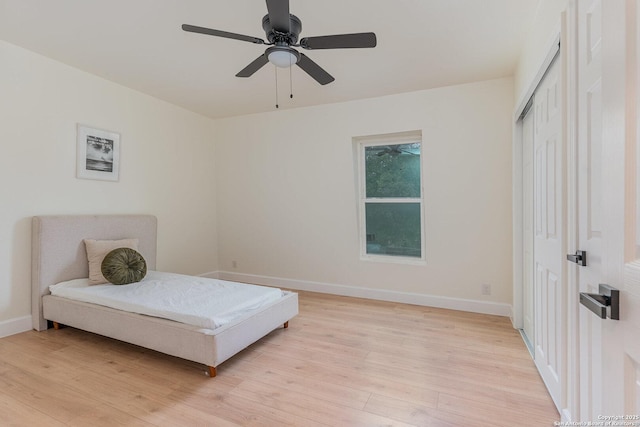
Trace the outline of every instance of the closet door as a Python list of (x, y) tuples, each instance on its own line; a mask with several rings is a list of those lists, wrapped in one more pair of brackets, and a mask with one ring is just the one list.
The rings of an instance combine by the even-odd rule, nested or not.
[(534, 104), (534, 133), (533, 162), (534, 176), (534, 212), (533, 216), (534, 236), (534, 322), (535, 336), (534, 351), (535, 363), (557, 407), (561, 410), (562, 398), (566, 385), (566, 318), (564, 314), (567, 300), (565, 218), (566, 208), (565, 204), (566, 194), (564, 170), (565, 154), (562, 126), (562, 100), (560, 70), (560, 62), (557, 58), (550, 66), (545, 76), (536, 90)]

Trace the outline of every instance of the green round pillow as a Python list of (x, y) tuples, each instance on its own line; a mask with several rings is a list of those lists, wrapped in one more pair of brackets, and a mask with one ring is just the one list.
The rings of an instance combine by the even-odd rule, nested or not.
[(145, 277), (147, 270), (146, 262), (140, 253), (130, 248), (118, 248), (109, 252), (105, 257), (101, 265), (101, 271), (106, 280), (115, 285), (121, 285), (138, 282)]

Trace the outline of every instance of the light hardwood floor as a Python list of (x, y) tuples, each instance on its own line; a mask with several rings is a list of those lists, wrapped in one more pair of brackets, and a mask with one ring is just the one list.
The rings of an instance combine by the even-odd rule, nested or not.
[(560, 419), (523, 343), (507, 318), (416, 306), (300, 292), (300, 314), (289, 323), (289, 328), (275, 331), (219, 367), (217, 378), (209, 379), (200, 365), (71, 328), (41, 332), (32, 331), (0, 339), (0, 425), (26, 426), (155, 426), (404, 426), (491, 427), (502, 426), (551, 426)]

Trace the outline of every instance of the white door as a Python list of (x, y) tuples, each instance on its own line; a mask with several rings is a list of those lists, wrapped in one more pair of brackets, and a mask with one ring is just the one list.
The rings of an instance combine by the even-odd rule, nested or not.
[[(579, 292), (598, 293), (598, 283), (602, 283), (603, 233), (603, 182), (602, 169), (603, 165), (602, 116), (602, 0), (580, 0), (577, 5), (578, 23), (578, 61), (577, 154), (577, 221), (578, 219), (576, 250), (584, 250), (587, 254), (587, 266), (577, 267), (576, 277), (578, 281)], [(584, 420), (597, 420), (597, 416), (602, 414), (602, 362), (599, 350), (602, 346), (602, 321), (582, 305), (579, 309), (580, 347), (580, 418)]]
[(534, 201), (533, 143), (534, 135), (534, 108), (531, 108), (524, 118), (522, 128), (523, 136), (522, 140), (523, 190), (523, 302), (523, 331), (526, 342), (533, 353), (534, 331), (534, 285), (533, 281), (534, 239), (533, 223)]
[(638, 163), (635, 156), (639, 150), (637, 125), (638, 97), (637, 84), (639, 80), (637, 59), (640, 42), (634, 25), (639, 21), (636, 0), (576, 0), (577, 29), (577, 58), (576, 149), (577, 181), (571, 190), (576, 196), (577, 222), (576, 249), (587, 251), (587, 267), (572, 266), (580, 292), (598, 293), (598, 285), (603, 282), (621, 290), (620, 320), (602, 319), (582, 305), (578, 309), (580, 421), (604, 422), (612, 420), (620, 425), (640, 426), (640, 265), (638, 245), (640, 229), (635, 213), (638, 202)]
[(534, 313), (534, 357), (536, 365), (557, 407), (561, 409), (561, 400), (566, 382), (565, 361), (564, 355), (566, 351), (566, 323), (564, 314), (566, 302), (566, 264), (564, 260), (565, 248), (565, 211), (564, 202), (566, 198), (564, 172), (565, 159), (564, 152), (564, 141), (562, 133), (562, 104), (560, 71), (560, 62), (556, 59), (550, 66), (545, 76), (536, 90), (534, 102), (534, 151), (533, 155), (534, 181)]

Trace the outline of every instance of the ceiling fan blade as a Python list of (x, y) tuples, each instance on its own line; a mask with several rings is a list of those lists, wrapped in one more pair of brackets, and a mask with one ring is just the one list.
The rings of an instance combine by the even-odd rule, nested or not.
[(289, 0), (266, 0), (267, 10), (268, 8), (269, 22), (274, 30), (284, 33), (290, 33), (290, 23)]
[(371, 32), (361, 33), (334, 35), (311, 37), (305, 37), (300, 40), (300, 46), (306, 49), (330, 49), (353, 48), (374, 48), (377, 44), (377, 39), (375, 33)]
[(267, 54), (263, 54), (257, 58), (242, 70), (236, 74), (236, 77), (248, 77), (252, 76), (252, 75), (266, 64), (268, 63), (268, 59), (266, 55)]
[(233, 39), (238, 40), (245, 41), (258, 44), (264, 44), (264, 40), (255, 37), (223, 31), (202, 27), (185, 24), (183, 24), (182, 27), (184, 31), (197, 33), (215, 36)]
[(300, 58), (297, 65), (318, 82), (322, 85), (325, 85), (334, 81), (335, 79), (322, 68), (308, 57), (302, 53), (300, 53)]

